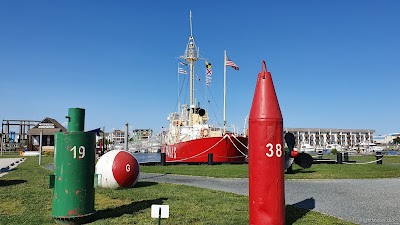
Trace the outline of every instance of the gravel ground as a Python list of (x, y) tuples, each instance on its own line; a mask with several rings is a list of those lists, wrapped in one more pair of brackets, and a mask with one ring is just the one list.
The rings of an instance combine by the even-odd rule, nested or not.
[[(346, 179), (324, 180), (288, 180), (285, 182), (286, 204), (296, 205), (296, 206), (317, 211), (359, 224), (400, 224), (400, 179)], [(248, 179), (229, 179), (211, 178), (177, 175), (151, 174), (141, 173), (140, 180), (181, 184), (235, 193), (242, 195), (248, 195)]]

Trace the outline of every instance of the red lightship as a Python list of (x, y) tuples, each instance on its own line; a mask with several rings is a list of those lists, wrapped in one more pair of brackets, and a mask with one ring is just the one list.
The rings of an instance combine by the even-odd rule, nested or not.
[[(194, 83), (195, 79), (195, 64), (200, 58), (199, 49), (195, 44), (192, 32), (191, 11), (190, 13), (190, 28), (191, 32), (187, 46), (184, 53), (180, 58), (186, 61), (178, 63), (178, 74), (187, 74), (189, 77), (189, 104), (183, 104), (179, 106), (179, 110), (170, 114), (168, 118), (169, 122), (169, 126), (167, 131), (163, 132), (163, 141), (162, 152), (166, 154), (166, 162), (189, 163), (203, 163), (208, 162), (211, 153), (212, 162), (245, 162), (247, 158), (247, 139), (246, 135), (247, 131), (244, 129), (243, 134), (238, 134), (237, 130), (230, 131), (226, 124), (225, 102), (226, 96), (226, 66), (238, 69), (237, 65), (227, 58), (225, 51), (224, 70), (224, 124), (222, 128), (209, 124), (209, 115), (206, 109), (200, 107), (200, 103), (196, 104)], [(211, 79), (212, 72), (210, 63), (206, 62), (207, 79)], [(190, 72), (186, 72), (185, 68)]]

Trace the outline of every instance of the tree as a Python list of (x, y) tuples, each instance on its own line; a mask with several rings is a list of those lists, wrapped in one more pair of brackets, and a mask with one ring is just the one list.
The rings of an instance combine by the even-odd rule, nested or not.
[(400, 137), (395, 137), (397, 138), (393, 139), (393, 143), (396, 144), (400, 144)]

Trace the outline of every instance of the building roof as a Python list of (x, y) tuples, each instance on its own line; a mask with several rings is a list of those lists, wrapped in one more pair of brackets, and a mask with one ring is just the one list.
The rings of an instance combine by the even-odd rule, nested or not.
[(46, 118), (36, 125), (36, 126), (29, 130), (27, 134), (30, 135), (40, 135), (40, 132), (43, 131), (43, 135), (53, 135), (57, 132), (67, 132), (68, 130), (57, 121), (54, 119), (47, 117)]
[(44, 129), (38, 128), (33, 128), (28, 131), (28, 135), (40, 135), (40, 132), (43, 131), (43, 135), (53, 135), (57, 132), (61, 132), (62, 130), (59, 128), (42, 128)]

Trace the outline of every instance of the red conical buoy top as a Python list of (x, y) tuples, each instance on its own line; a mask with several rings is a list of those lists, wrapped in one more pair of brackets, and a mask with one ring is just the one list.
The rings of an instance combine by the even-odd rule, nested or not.
[(249, 118), (282, 118), (282, 116), (279, 105), (271, 75), (271, 74), (267, 69), (265, 61), (262, 61), (262, 71), (258, 75), (254, 96)]

